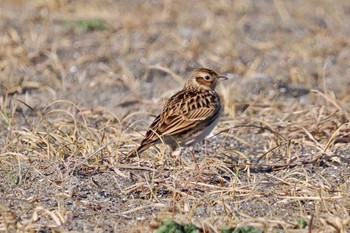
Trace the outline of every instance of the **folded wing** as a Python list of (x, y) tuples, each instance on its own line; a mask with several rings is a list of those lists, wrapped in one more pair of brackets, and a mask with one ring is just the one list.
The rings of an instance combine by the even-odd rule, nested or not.
[(214, 92), (196, 93), (198, 92), (189, 93), (180, 92), (169, 99), (164, 108), (162, 113), (155, 119), (141, 144), (145, 144), (152, 143), (160, 139), (158, 138), (165, 135), (172, 136), (176, 134), (180, 134), (189, 130), (196, 126), (205, 122), (211, 123), (212, 119), (216, 119), (217, 115), (220, 114), (221, 106), (219, 96)]

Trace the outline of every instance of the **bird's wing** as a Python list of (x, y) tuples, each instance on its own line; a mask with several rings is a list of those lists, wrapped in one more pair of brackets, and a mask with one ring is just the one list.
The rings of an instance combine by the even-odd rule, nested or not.
[(184, 132), (194, 127), (203, 122), (208, 121), (208, 126), (220, 114), (221, 106), (219, 96), (214, 92), (195, 93), (187, 92), (182, 92), (180, 91), (168, 100), (161, 114), (157, 116), (153, 123), (151, 124), (150, 129), (146, 134), (145, 139), (142, 141), (149, 143), (158, 140), (160, 136), (167, 135), (173, 135)]

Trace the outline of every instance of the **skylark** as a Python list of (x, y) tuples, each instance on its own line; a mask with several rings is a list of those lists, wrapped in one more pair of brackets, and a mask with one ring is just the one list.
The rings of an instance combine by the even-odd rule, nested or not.
[(139, 147), (130, 152), (128, 156), (132, 157), (143, 152), (151, 146), (160, 143), (164, 143), (170, 146), (173, 151), (180, 147), (191, 146), (198, 142), (202, 141), (212, 130), (218, 122), (222, 109), (220, 97), (215, 90), (219, 80), (226, 80), (227, 78), (223, 76), (219, 76), (215, 71), (204, 68), (200, 68), (193, 71), (184, 86), (182, 90), (178, 92), (168, 99), (163, 109), (162, 113), (158, 115), (150, 126), (146, 134)]

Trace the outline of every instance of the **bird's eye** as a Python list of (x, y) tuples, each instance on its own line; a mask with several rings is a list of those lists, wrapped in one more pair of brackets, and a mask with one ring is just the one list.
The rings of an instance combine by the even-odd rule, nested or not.
[(206, 80), (210, 80), (210, 78), (207, 74), (204, 78)]

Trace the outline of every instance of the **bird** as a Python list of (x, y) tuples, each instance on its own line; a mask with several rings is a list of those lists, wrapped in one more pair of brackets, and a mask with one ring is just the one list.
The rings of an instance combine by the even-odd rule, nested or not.
[(167, 144), (173, 152), (180, 147), (189, 147), (203, 140), (213, 129), (218, 122), (223, 108), (219, 94), (215, 91), (218, 81), (227, 80), (227, 77), (219, 75), (213, 70), (206, 68), (198, 68), (191, 72), (182, 89), (169, 98), (164, 105), (162, 112), (156, 117), (150, 126), (139, 146), (128, 153), (129, 157), (134, 157), (140, 154), (152, 146), (161, 143)]

